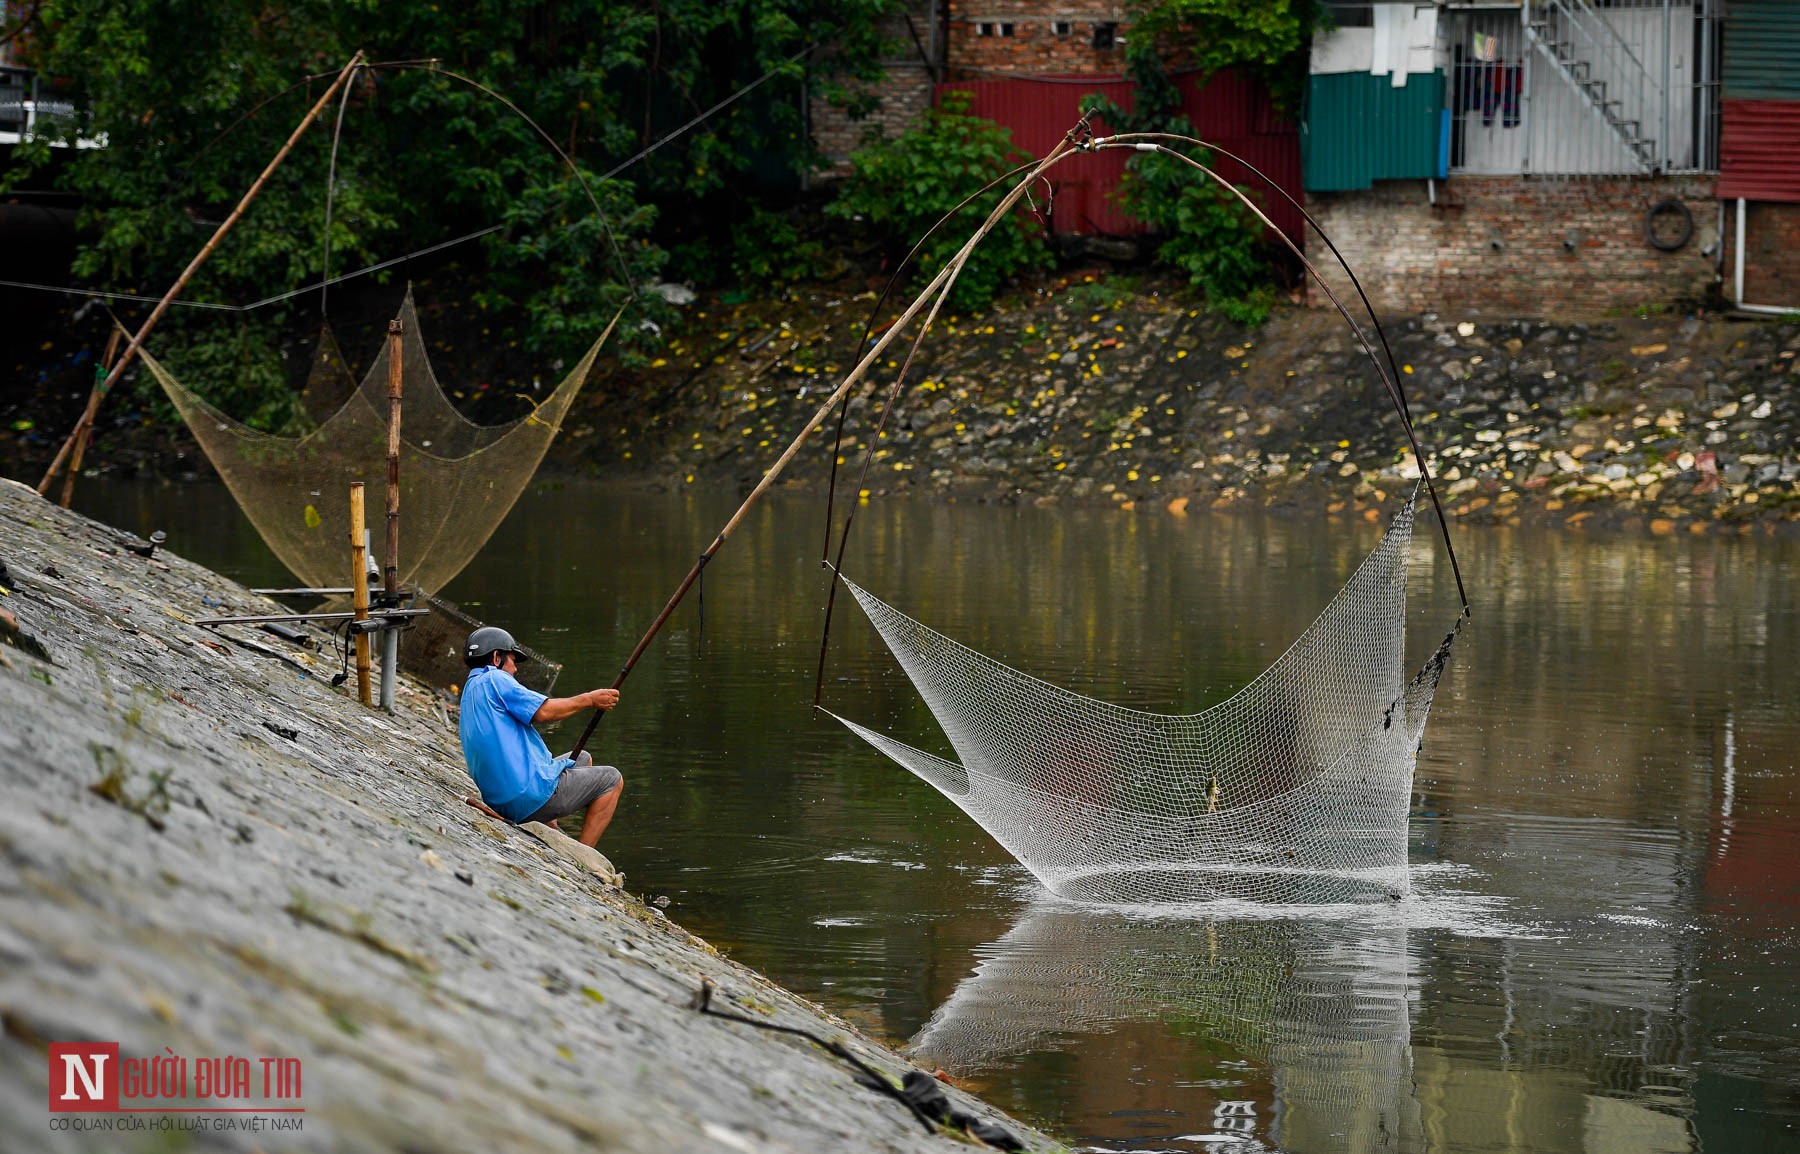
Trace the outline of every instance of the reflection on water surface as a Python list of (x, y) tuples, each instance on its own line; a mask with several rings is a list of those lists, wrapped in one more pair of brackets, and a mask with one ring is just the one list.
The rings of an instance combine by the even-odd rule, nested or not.
[[(823, 596), (818, 501), (783, 496), (757, 508), (706, 573), (704, 626), (692, 597), (641, 665), (596, 746), (628, 775), (626, 797), (604, 845), (641, 893), (670, 895), (672, 915), (749, 964), (961, 1076), (1001, 1106), (1054, 1128), (1080, 1145), (1122, 1150), (1751, 1151), (1800, 1148), (1800, 767), (1800, 628), (1793, 593), (1800, 547), (1762, 538), (1629, 539), (1504, 529), (1467, 530), (1460, 539), (1476, 616), (1445, 679), (1419, 761), (1411, 830), (1417, 892), (1397, 907), (1344, 916), (1227, 908), (1172, 920), (1046, 903), (1020, 868), (945, 800), (809, 709)], [(983, 652), (1079, 692), (1158, 713), (1203, 709), (1257, 674), (1308, 625), (1378, 536), (1379, 527), (1317, 520), (883, 502), (864, 510), (846, 571), (911, 614)], [(485, 552), (446, 592), (567, 663), (562, 691), (604, 684), (736, 501), (731, 495), (629, 493), (574, 485), (529, 493)], [(171, 548), (255, 583), (287, 581), (218, 489), (83, 484), (81, 503), (125, 528), (169, 530)], [(870, 629), (840, 602), (825, 702), (940, 754), (948, 747)], [(1448, 571), (1424, 532), (1415, 544), (1409, 658), (1423, 659), (1455, 613)]]

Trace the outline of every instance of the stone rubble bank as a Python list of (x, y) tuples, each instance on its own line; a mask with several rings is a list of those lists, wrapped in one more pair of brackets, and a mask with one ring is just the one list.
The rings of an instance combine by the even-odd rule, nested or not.
[[(1419, 470), (1367, 357), (1335, 312), (1286, 308), (1253, 332), (1208, 315), (1177, 291), (1098, 277), (1011, 297), (980, 317), (946, 317), (921, 349), (890, 427), (878, 438), (869, 495), (913, 492), (989, 501), (1068, 502), (1183, 511), (1243, 504), (1323, 506), (1335, 514), (1375, 517), (1411, 488)], [(1672, 316), (1576, 321), (1502, 321), (1428, 314), (1386, 322), (1419, 437), (1451, 515), (1481, 521), (1534, 520), (1672, 531), (1770, 531), (1800, 527), (1800, 324)], [(576, 413), (552, 460), (558, 465), (672, 485), (752, 482), (850, 365), (869, 300), (818, 296), (782, 308), (763, 303), (697, 310), (701, 336), (676, 339), (636, 389), (637, 409)], [(901, 348), (852, 402), (847, 465), (854, 471)], [(804, 485), (823, 481), (829, 462), (822, 445), (798, 457), (787, 479)]]

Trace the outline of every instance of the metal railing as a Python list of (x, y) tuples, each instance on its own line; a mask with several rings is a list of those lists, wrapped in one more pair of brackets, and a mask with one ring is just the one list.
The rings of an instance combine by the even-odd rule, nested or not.
[(102, 148), (107, 144), (104, 135), (85, 137), (79, 135), (80, 119), (76, 105), (52, 96), (46, 99), (46, 85), (35, 70), (0, 65), (0, 144), (20, 144), (36, 140), (47, 141), (51, 147)]
[(1698, 173), (1716, 170), (1718, 127), (1718, 23), (1721, 0), (1523, 0), (1517, 9), (1447, 9), (1443, 21), (1450, 74), (1451, 169), (1457, 172), (1591, 177)]

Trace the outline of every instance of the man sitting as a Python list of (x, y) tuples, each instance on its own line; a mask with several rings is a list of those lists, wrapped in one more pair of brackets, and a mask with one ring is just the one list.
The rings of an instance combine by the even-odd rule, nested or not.
[(558, 818), (586, 809), (579, 841), (593, 848), (613, 816), (622, 788), (622, 773), (612, 766), (595, 766), (585, 750), (579, 763), (569, 757), (552, 758), (544, 741), (531, 726), (566, 719), (587, 708), (610, 710), (620, 701), (617, 689), (597, 689), (569, 698), (549, 698), (520, 684), (514, 676), (523, 657), (509, 632), (492, 626), (474, 630), (465, 644), (464, 658), (470, 670), (461, 697), (459, 733), (468, 769), (487, 805), (515, 824), (536, 821), (554, 825)]

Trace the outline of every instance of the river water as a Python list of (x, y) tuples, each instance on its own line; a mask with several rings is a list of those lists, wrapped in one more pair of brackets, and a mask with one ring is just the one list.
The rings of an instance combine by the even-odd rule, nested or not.
[[(1081, 1148), (1126, 1151), (1756, 1151), (1800, 1148), (1800, 620), (1794, 601), (1800, 543), (1756, 537), (1627, 538), (1484, 526), (1459, 535), (1475, 616), (1446, 676), (1417, 767), (1412, 896), (1381, 908), (1220, 907), (1156, 919), (1054, 900), (949, 802), (810, 707), (826, 583), (819, 568), (823, 501), (780, 495), (756, 509), (704, 575), (704, 615), (692, 596), (636, 671), (594, 745), (628, 779), (617, 819), (602, 845), (640, 894), (671, 898), (670, 915), (738, 958)], [(845, 571), (872, 591), (974, 648), (1077, 691), (1157, 712), (1191, 711), (1223, 698), (1263, 668), (1313, 619), (1381, 532), (1365, 521), (913, 503), (864, 506)], [(687, 567), (736, 505), (732, 495), (642, 493), (572, 484), (532, 490), (447, 595), (565, 663), (560, 692), (605, 685)], [(171, 548), (254, 584), (289, 580), (218, 487), (85, 483), (78, 506), (128, 529), (167, 529)], [(855, 606), (839, 600), (824, 697), (834, 711), (929, 749), (947, 745)], [(1449, 569), (1423, 522), (1414, 549), (1409, 651), (1423, 660), (1455, 616)]]

